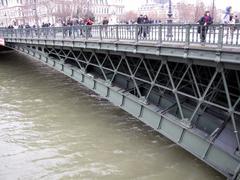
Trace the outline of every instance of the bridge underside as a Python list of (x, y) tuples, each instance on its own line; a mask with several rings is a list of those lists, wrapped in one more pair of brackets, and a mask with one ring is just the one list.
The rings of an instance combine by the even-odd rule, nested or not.
[(237, 65), (232, 68), (223, 64), (206, 62), (202, 63), (196, 60), (184, 60), (181, 58), (172, 58), (164, 56), (146, 56), (139, 54), (87, 49), (50, 46), (15, 44), (8, 43), (7, 46), (28, 54), (38, 59), (52, 67), (76, 80), (94, 91), (139, 119), (184, 148), (229, 178), (235, 179), (238, 175), (240, 166), (239, 145), (240, 113), (240, 66)]

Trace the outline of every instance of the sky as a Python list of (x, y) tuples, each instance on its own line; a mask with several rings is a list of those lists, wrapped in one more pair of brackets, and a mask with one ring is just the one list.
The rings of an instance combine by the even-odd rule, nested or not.
[[(228, 6), (232, 6), (233, 7), (233, 11), (240, 11), (240, 0), (215, 0), (216, 7), (220, 9), (224, 9)], [(125, 0), (126, 10), (137, 10), (137, 9), (141, 4), (145, 2), (145, 0)], [(196, 3), (197, 0), (172, 0), (172, 2), (180, 2), (178, 1), (193, 3), (193, 4)], [(208, 5), (213, 2), (211, 1), (213, 0), (201, 0), (207, 5)]]

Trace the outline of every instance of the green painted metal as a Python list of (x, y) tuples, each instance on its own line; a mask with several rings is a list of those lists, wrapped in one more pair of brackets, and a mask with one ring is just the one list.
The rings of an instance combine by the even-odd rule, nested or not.
[[(221, 149), (204, 136), (198, 133), (191, 128), (186, 128), (186, 125), (182, 122), (176, 119), (177, 118), (168, 112), (164, 113), (159, 112), (154, 105), (145, 102), (144, 99), (139, 98), (125, 90), (119, 87), (113, 86), (109, 82), (99, 78), (95, 78), (94, 75), (69, 64), (65, 64), (64, 61), (60, 61), (46, 55), (44, 51), (40, 51), (23, 46), (16, 46), (15, 44), (14, 48), (18, 50), (34, 57), (42, 62), (77, 81), (100, 95), (121, 108), (128, 112), (171, 140), (179, 145), (220, 172), (224, 174), (227, 178), (237, 179), (239, 171), (239, 167), (240, 159), (238, 156), (232, 155)], [(169, 100), (163, 100), (162, 104), (169, 104)], [(127, 86), (131, 87), (131, 84)]]
[(25, 44), (41, 46), (51, 46), (69, 48), (69, 49), (76, 48), (91, 49), (95, 50), (108, 51), (112, 51), (129, 53), (140, 54), (144, 54), (145, 56), (150, 55), (158, 57), (161, 56), (166, 56), (172, 58), (177, 58), (181, 57), (187, 60), (192, 59), (196, 63), (202, 63), (210, 65), (216, 63), (222, 63), (227, 66), (232, 66), (232, 64), (240, 66), (240, 48), (229, 48), (220, 50), (218, 49), (202, 47), (196, 46), (198, 47), (192, 47), (186, 48), (180, 45), (168, 45), (168, 44), (160, 46), (154, 43), (149, 43), (144, 42), (144, 43), (123, 42), (105, 41), (91, 40), (91, 42), (87, 41), (79, 40), (63, 40), (59, 39), (45, 40), (40, 40), (25, 38), (5, 38), (6, 43), (7, 42)]
[[(0, 29), (0, 33), (5, 39), (7, 46), (25, 53), (40, 60), (55, 69), (74, 79), (147, 124), (220, 172), (230, 179), (239, 179), (240, 167), (240, 142), (239, 138), (240, 102), (240, 43), (239, 38), (240, 26), (233, 34), (229, 34), (227, 25), (214, 25), (209, 27), (208, 37), (204, 46), (200, 46), (197, 31), (198, 25), (194, 24), (183, 25), (179, 24), (172, 24), (173, 30), (176, 30), (171, 37), (165, 36), (169, 25), (163, 24), (159, 25), (148, 25), (149, 35), (143, 41), (138, 34), (140, 26), (136, 25), (129, 26), (123, 25), (111, 26), (107, 27), (107, 32), (103, 34), (101, 26), (92, 26), (92, 36), (80, 37), (76, 30), (87, 30), (87, 26), (72, 27), (73, 36), (68, 35), (69, 29), (61, 28), (20, 29), (16, 30)], [(223, 36), (227, 32), (227, 37)]]

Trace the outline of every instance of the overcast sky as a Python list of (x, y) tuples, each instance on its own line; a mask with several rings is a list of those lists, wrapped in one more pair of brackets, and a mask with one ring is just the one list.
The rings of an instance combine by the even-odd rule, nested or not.
[[(215, 5), (216, 3), (217, 8), (224, 9), (228, 6), (232, 6), (233, 7), (233, 11), (240, 11), (240, 0), (215, 0)], [(126, 9), (129, 10), (137, 10), (138, 7), (144, 2), (146, 1), (144, 0), (125, 0), (126, 4)], [(180, 1), (185, 2), (196, 3), (197, 0), (172, 0), (172, 2), (178, 2)], [(213, 2), (211, 1), (213, 0), (201, 0), (207, 5), (208, 5)]]

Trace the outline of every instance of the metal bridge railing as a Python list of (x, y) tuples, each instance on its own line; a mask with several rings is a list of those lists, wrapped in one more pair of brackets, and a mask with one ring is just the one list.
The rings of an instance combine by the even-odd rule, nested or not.
[[(0, 36), (5, 37), (22, 38), (57, 39), (86, 39), (113, 40), (117, 41), (121, 40), (125, 41), (142, 42), (155, 42), (159, 44), (169, 43), (172, 44), (182, 44), (186, 46), (193, 45), (197, 45), (201, 43), (205, 45), (213, 46), (221, 48), (224, 46), (231, 46), (240, 47), (240, 24), (232, 25), (214, 24), (210, 26), (204, 28), (198, 24), (159, 24), (155, 25), (147, 24), (142, 25), (108, 25), (76, 26), (53, 27), (45, 28), (35, 28), (13, 29), (8, 29), (4, 28), (0, 29)], [(203, 35), (205, 37), (203, 40)]]

